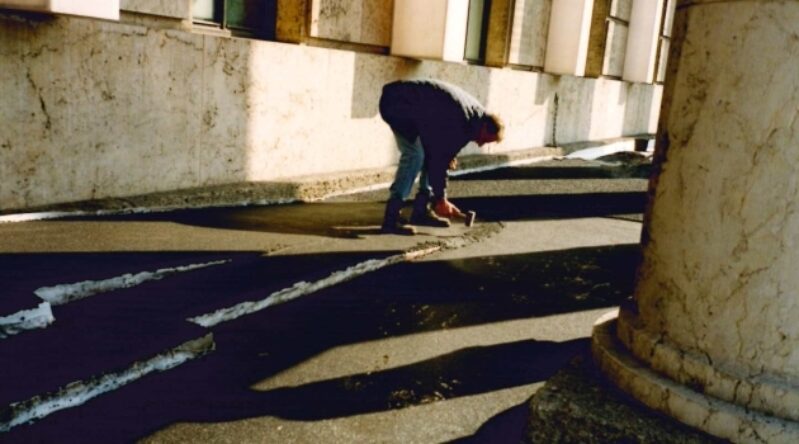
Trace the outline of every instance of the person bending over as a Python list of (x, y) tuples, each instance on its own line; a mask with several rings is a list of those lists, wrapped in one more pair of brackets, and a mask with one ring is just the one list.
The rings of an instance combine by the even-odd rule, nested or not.
[(379, 107), (381, 116), (393, 132), (401, 155), (394, 180), (390, 188), (381, 230), (385, 233), (404, 234), (414, 234), (415, 230), (400, 221), (399, 215), (405, 200), (409, 195), (416, 179), (421, 173), (418, 192), (414, 200), (410, 224), (440, 227), (449, 226), (449, 218), (462, 214), (458, 208), (448, 201), (446, 193), (448, 167), (456, 162), (455, 157), (471, 140), (481, 146), (487, 143), (501, 141), (503, 132), (503, 125), (498, 117), (489, 113), (479, 101), (459, 87), (442, 81), (431, 79), (394, 81), (383, 86)]

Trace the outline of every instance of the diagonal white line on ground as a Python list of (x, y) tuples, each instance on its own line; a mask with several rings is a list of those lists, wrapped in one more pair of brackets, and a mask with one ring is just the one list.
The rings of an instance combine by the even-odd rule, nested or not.
[(126, 385), (151, 373), (165, 371), (178, 366), (192, 359), (200, 357), (212, 351), (215, 347), (212, 332), (204, 336), (185, 342), (178, 346), (163, 352), (145, 361), (136, 362), (128, 368), (118, 372), (100, 375), (85, 380), (72, 382), (56, 392), (39, 395), (24, 401), (13, 403), (0, 410), (0, 432), (6, 432), (14, 427), (46, 416), (57, 411), (78, 406), (104, 393), (112, 391)]
[(0, 340), (24, 331), (40, 328), (45, 328), (55, 320), (52, 311), (50, 302), (42, 302), (35, 308), (19, 311), (7, 316), (0, 317)]
[(335, 271), (325, 278), (312, 282), (300, 281), (290, 287), (274, 292), (264, 299), (244, 302), (206, 314), (190, 318), (189, 321), (207, 328), (225, 322), (233, 320), (245, 315), (257, 312), (269, 307), (287, 302), (292, 300), (347, 281), (370, 272), (401, 262), (405, 262), (437, 252), (445, 247), (439, 245), (395, 255), (382, 259), (372, 259), (358, 263), (343, 270)]
[(55, 306), (61, 305), (97, 294), (136, 286), (149, 281), (159, 280), (171, 275), (224, 264), (232, 261), (228, 259), (171, 268), (164, 268), (153, 271), (145, 271), (134, 274), (128, 273), (108, 279), (94, 281), (88, 280), (75, 283), (64, 284), (48, 287), (42, 287), (34, 291), (37, 296)]
[(258, 312), (271, 306), (278, 305), (292, 300), (347, 281), (394, 264), (411, 261), (445, 250), (460, 248), (492, 236), (502, 229), (503, 225), (499, 223), (485, 224), (475, 228), (465, 236), (448, 239), (435, 243), (424, 243), (408, 251), (381, 259), (371, 259), (334, 272), (322, 279), (312, 282), (300, 281), (291, 286), (272, 293), (264, 299), (253, 301), (247, 301), (209, 313), (189, 318), (188, 321), (207, 328), (236, 319), (242, 316)]

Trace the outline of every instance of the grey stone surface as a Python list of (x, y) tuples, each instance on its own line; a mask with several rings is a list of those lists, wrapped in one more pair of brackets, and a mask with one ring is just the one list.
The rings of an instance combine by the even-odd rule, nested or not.
[(542, 443), (573, 443), (596, 444), (614, 443), (665, 444), (693, 444), (725, 442), (687, 427), (672, 419), (649, 410), (618, 389), (605, 379), (594, 365), (589, 351), (585, 351), (551, 378), (529, 401), (530, 417), (525, 442), (535, 444)]

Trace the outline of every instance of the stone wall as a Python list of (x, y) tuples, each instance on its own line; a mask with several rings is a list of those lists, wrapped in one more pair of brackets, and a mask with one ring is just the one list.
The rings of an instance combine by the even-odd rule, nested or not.
[(541, 146), (654, 132), (660, 88), (602, 79), (586, 79), (434, 61), (421, 62), (402, 58), (281, 43), (198, 34), (177, 29), (154, 29), (138, 23), (119, 23), (69, 17), (37, 17), (0, 12), (0, 96), (4, 97), (0, 117), (5, 124), (0, 132), (0, 210), (6, 211), (64, 202), (127, 196), (205, 186), (271, 181), (391, 166), (398, 158), (391, 133), (378, 114), (377, 105), (382, 84), (402, 77), (431, 76), (461, 85), (507, 120), (506, 140), (502, 144), (467, 148), (464, 153), (500, 153)]

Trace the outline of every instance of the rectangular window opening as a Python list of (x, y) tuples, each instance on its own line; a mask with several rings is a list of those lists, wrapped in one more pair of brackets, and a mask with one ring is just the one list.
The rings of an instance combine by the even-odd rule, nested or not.
[(230, 31), (232, 35), (250, 37), (268, 40), (274, 40), (275, 36), (277, 0), (193, 0), (193, 23), (204, 26), (211, 26)]
[(485, 59), (489, 14), (491, 7), (491, 0), (469, 0), (469, 7), (465, 47), (464, 56), (464, 60), (473, 63), (484, 63)]

